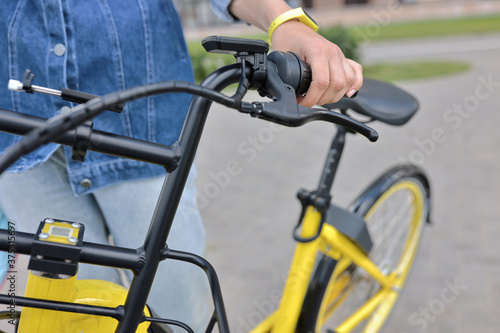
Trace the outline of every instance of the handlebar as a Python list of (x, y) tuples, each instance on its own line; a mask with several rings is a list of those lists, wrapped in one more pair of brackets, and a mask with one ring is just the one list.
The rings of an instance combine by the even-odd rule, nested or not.
[[(93, 129), (86, 139), (86, 143), (90, 150), (98, 152), (126, 158), (130, 158), (163, 166), (169, 171), (176, 169), (180, 156), (180, 150), (177, 145), (167, 146), (156, 143), (110, 133)], [(0, 109), (0, 131), (18, 135), (25, 135), (31, 131), (45, 124), (46, 119), (3, 109)], [(80, 125), (75, 129), (67, 132), (54, 142), (70, 146), (75, 146), (75, 140), (87, 125)]]
[[(267, 54), (268, 46), (266, 42), (239, 38), (209, 37), (202, 42), (208, 52), (227, 53), (233, 54), (241, 65), (242, 73), (237, 93), (231, 97), (210, 89), (187, 82), (167, 81), (141, 86), (95, 98), (81, 105), (75, 106), (69, 114), (56, 116), (42, 126), (38, 126), (29, 132), (25, 138), (12, 147), (0, 157), (0, 173), (21, 156), (28, 153), (49, 142), (61, 140), (66, 134), (107, 109), (115, 109), (128, 101), (156, 94), (171, 92), (185, 92), (200, 96), (259, 118), (292, 127), (301, 126), (311, 121), (319, 120), (338, 124), (363, 135), (373, 142), (379, 138), (377, 132), (368, 126), (340, 113), (325, 109), (303, 107), (296, 103), (296, 96), (304, 93), (308, 88), (311, 81), (311, 71), (309, 65), (305, 63), (296, 55), (290, 52), (281, 52), (277, 51)], [(261, 95), (271, 98), (273, 102), (242, 102), (241, 99), (249, 87), (257, 89)], [(33, 93), (33, 74), (29, 73), (23, 79), (23, 89)], [(166, 165), (176, 165), (176, 161), (167, 161), (179, 156), (166, 156)], [(217, 71), (221, 75), (227, 70), (233, 70), (235, 66), (228, 66)], [(19, 84), (10, 84), (17, 90), (23, 90)], [(43, 92), (42, 87), (34, 86)]]

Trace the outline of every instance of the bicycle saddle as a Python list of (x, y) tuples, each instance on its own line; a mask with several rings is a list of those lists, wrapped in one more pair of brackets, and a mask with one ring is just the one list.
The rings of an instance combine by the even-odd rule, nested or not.
[(363, 85), (355, 98), (351, 98), (343, 97), (339, 102), (323, 105), (329, 109), (337, 108), (344, 109), (350, 109), (361, 114), (388, 124), (398, 126), (405, 124), (415, 114), (419, 107), (417, 100), (411, 95), (405, 91), (389, 83), (371, 79), (365, 78)]

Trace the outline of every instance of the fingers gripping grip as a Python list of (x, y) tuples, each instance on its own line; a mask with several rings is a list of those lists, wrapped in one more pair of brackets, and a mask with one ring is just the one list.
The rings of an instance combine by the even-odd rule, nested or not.
[(310, 108), (299, 105), (298, 106), (294, 97), (294, 93), (298, 95), (303, 94), (307, 91), (311, 82), (311, 68), (295, 54), (290, 52), (282, 52), (276, 51), (268, 54), (268, 64), (267, 79), (263, 87), (260, 91), (262, 95), (266, 95), (272, 98), (274, 102), (260, 103), (257, 111), (254, 116), (288, 126), (301, 126), (311, 121), (320, 120), (338, 124), (366, 136), (371, 141), (375, 141), (379, 138), (377, 132), (371, 128), (349, 117), (330, 110)]

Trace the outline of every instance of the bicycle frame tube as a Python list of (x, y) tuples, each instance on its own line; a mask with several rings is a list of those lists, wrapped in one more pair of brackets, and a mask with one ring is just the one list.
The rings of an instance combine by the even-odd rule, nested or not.
[[(166, 242), (184, 186), (186, 182), (202, 133), (205, 122), (212, 102), (202, 97), (194, 97), (189, 108), (179, 141), (182, 151), (182, 157), (176, 170), (167, 175), (143, 246), (146, 257), (142, 270), (132, 281), (124, 308), (125, 312), (124, 318), (119, 324), (116, 332), (123, 333), (133, 331), (142, 320), (142, 310), (146, 303), (160, 259), (160, 254), (164, 251)], [(231, 84), (238, 82), (241, 75), (241, 66), (234, 64), (218, 70), (210, 75), (203, 81), (202, 86), (219, 91)], [(221, 301), (215, 308), (220, 332), (230, 332), (225, 311)]]
[[(313, 273), (317, 251), (319, 250), (319, 237), (316, 240), (304, 243), (298, 243), (295, 252), (288, 277), (285, 286), (279, 308), (278, 308), (273, 325), (273, 331), (278, 332), (294, 332), (309, 282)], [(309, 207), (306, 212), (301, 233), (301, 237), (307, 238), (315, 235), (321, 222), (321, 214), (312, 207)]]
[(376, 266), (364, 252), (347, 237), (342, 234), (331, 225), (325, 225), (323, 228), (320, 238), (321, 238), (320, 246), (323, 252), (328, 255), (337, 259), (339, 254), (348, 258), (358, 266), (362, 268), (384, 287), (389, 289), (393, 287), (394, 277), (391, 275), (387, 276)]

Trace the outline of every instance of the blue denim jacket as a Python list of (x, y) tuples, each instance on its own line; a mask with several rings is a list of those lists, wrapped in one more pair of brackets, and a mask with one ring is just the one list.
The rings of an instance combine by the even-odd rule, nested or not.
[[(64, 87), (98, 95), (162, 80), (193, 80), (192, 68), (185, 43), (179, 18), (171, 0), (9, 0), (0, 2), (0, 85), (6, 86), (9, 79), (21, 79), (25, 69), (29, 68), (36, 76), (33, 84), (59, 89)], [(122, 113), (106, 112), (94, 120), (94, 128), (142, 139), (171, 145), (178, 138), (191, 96), (186, 94), (166, 94), (127, 103)], [(76, 194), (84, 194), (123, 180), (151, 177), (165, 173), (162, 167), (92, 152), (88, 153), (84, 163), (71, 161), (71, 149), (65, 146), (70, 180)], [(11, 92), (4, 88), (0, 90), (0, 107), (47, 118), (66, 110), (73, 105), (58, 98), (37, 93)], [(59, 145), (49, 144), (22, 158), (12, 167), (10, 171), (24, 171), (45, 162)], [(229, 0), (213, 0), (214, 9), (230, 20), (230, 15), (227, 11)], [(0, 151), (4, 149), (21, 138), (0, 132)]]

